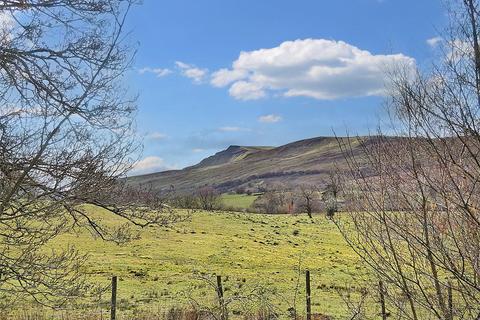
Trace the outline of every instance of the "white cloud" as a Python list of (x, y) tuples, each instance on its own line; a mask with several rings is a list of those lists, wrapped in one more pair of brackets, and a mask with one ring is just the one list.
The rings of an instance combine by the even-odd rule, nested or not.
[(218, 130), (222, 132), (235, 132), (246, 131), (250, 131), (250, 129), (246, 128), (239, 127), (233, 126), (226, 126), (224, 127), (220, 127)]
[(19, 107), (13, 104), (6, 104), (1, 107), (0, 113), (0, 117), (5, 117), (18, 116), (22, 117), (27, 116), (46, 116), (51, 115), (52, 117), (55, 113), (55, 110), (39, 106), (40, 105), (28, 107)]
[(175, 61), (176, 67), (180, 69), (182, 75), (193, 80), (195, 84), (199, 84), (203, 82), (208, 73), (208, 70), (206, 69), (199, 68), (193, 65), (185, 63), (180, 61)]
[(167, 138), (168, 136), (166, 134), (159, 132), (153, 132), (145, 136), (149, 139), (154, 140), (162, 140)]
[(11, 13), (7, 11), (3, 12), (0, 12), (0, 45), (5, 46), (11, 41), (12, 35), (13, 30), (15, 26), (15, 21)]
[(14, 20), (11, 13), (7, 11), (3, 11), (5, 12), (0, 12), (0, 29), (7, 29), (11, 28), (14, 24)]
[(163, 171), (168, 170), (176, 169), (176, 167), (167, 165), (162, 158), (155, 156), (149, 156), (135, 163), (131, 171), (130, 170), (130, 175), (137, 175), (150, 173)]
[(212, 74), (211, 84), (216, 87), (222, 87), (226, 86), (235, 81), (239, 80), (243, 78), (248, 74), (246, 70), (232, 70), (226, 69), (224, 68), (217, 71)]
[(438, 46), (443, 40), (444, 39), (438, 36), (426, 40), (426, 42), (430, 47), (434, 48)]
[(198, 153), (203, 152), (206, 150), (202, 148), (195, 148), (193, 149), (192, 150), (193, 153)]
[(212, 74), (211, 85), (218, 87), (225, 87), (230, 85), (229, 92), (231, 96), (237, 99), (249, 100), (263, 98), (271, 92), (279, 92), (287, 97), (298, 96), (305, 96), (320, 99), (333, 99), (353, 97), (383, 95), (387, 78), (387, 71), (397, 66), (405, 66), (413, 69), (416, 60), (402, 54), (376, 55), (344, 42), (321, 39), (305, 39), (284, 42), (277, 47), (246, 52), (241, 52), (237, 60), (233, 62), (231, 69), (221, 69)]
[(19, 115), (25, 113), (25, 110), (18, 106), (14, 104), (4, 104), (0, 109), (0, 117), (6, 116)]
[(261, 84), (253, 82), (244, 81), (238, 81), (232, 84), (229, 90), (229, 94), (233, 97), (240, 100), (254, 100), (262, 98), (266, 96), (265, 90)]
[(449, 41), (448, 40), (447, 48), (448, 46), (448, 51), (445, 57), (447, 61), (454, 61), (457, 63), (463, 60), (468, 60), (473, 59), (474, 54), (474, 50), (473, 45), (464, 40), (460, 39), (454, 39)]
[(156, 75), (158, 77), (163, 77), (172, 73), (173, 72), (169, 69), (165, 68), (157, 68), (145, 67), (138, 70), (138, 72), (139, 74), (152, 73)]
[(278, 115), (273, 114), (269, 114), (269, 115), (260, 116), (258, 119), (259, 122), (266, 123), (274, 123), (278, 122), (282, 120), (282, 117)]

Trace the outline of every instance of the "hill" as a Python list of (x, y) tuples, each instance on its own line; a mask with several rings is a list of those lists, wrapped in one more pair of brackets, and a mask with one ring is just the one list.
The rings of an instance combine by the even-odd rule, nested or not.
[[(131, 177), (127, 179), (130, 184), (136, 186), (148, 186), (156, 190), (167, 190), (173, 185), (178, 192), (191, 192), (200, 187), (206, 185), (213, 186), (222, 192), (233, 191), (239, 188), (245, 188), (253, 191), (272, 188), (279, 185), (288, 187), (303, 184), (325, 184), (329, 173), (336, 166), (341, 169), (347, 166), (336, 137), (319, 137), (298, 141), (277, 147), (259, 147), (231, 146), (226, 149), (206, 158), (196, 165), (179, 170), (173, 170)], [(354, 152), (360, 151), (360, 141), (368, 142), (375, 138), (355, 138), (351, 140)]]

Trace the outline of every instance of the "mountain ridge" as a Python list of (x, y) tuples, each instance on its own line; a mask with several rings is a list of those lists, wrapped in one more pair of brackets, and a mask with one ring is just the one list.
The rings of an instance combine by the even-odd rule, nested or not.
[(157, 191), (168, 190), (173, 186), (180, 193), (190, 193), (203, 186), (208, 185), (215, 187), (221, 192), (234, 191), (239, 188), (248, 189), (252, 191), (266, 190), (280, 186), (292, 187), (302, 184), (325, 184), (329, 173), (336, 167), (343, 168), (346, 164), (339, 142), (349, 139), (354, 152), (359, 152), (360, 141), (367, 142), (374, 139), (374, 137), (358, 137), (354, 138), (338, 137), (316, 137), (292, 142), (277, 147), (261, 146), (245, 146), (233, 145), (204, 159), (197, 164), (180, 170), (173, 170), (129, 177), (126, 181), (132, 186), (147, 186)]

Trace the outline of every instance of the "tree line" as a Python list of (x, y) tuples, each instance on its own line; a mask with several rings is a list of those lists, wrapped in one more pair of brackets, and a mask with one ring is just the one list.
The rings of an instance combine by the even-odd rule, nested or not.
[[(340, 208), (342, 201), (339, 197), (340, 180), (335, 173), (331, 172), (329, 175), (330, 182), (321, 187), (316, 185), (303, 184), (295, 188), (287, 188), (283, 185), (278, 183), (273, 186), (263, 188), (262, 192), (258, 192), (254, 194), (244, 187), (240, 187), (235, 190), (236, 194), (243, 195), (255, 195), (257, 198), (250, 207), (245, 210), (254, 213), (277, 214), (294, 214), (305, 213), (311, 218), (314, 213), (326, 212), (328, 217), (332, 217)], [(197, 209), (209, 211), (219, 210), (236, 211), (242, 210), (234, 206), (227, 206), (222, 201), (222, 195), (215, 186), (203, 186), (198, 188), (195, 192), (176, 194), (173, 187), (168, 193), (164, 195), (166, 203), (170, 204), (173, 208), (190, 209)]]

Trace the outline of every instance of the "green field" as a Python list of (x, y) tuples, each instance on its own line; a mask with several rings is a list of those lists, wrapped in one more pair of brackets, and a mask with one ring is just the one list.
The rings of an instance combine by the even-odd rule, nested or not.
[(258, 197), (258, 195), (236, 194), (222, 194), (220, 198), (222, 205), (227, 208), (232, 208), (240, 210), (246, 210), (251, 207), (251, 206)]
[[(188, 305), (192, 297), (203, 304), (212, 303), (215, 293), (204, 281), (200, 281), (193, 275), (200, 273), (213, 280), (215, 274), (223, 275), (226, 297), (245, 294), (258, 287), (268, 288), (268, 298), (283, 315), (293, 305), (297, 285), (298, 289), (296, 300), (298, 311), (304, 313), (304, 269), (311, 269), (313, 312), (331, 315), (336, 319), (345, 318), (346, 310), (337, 291), (353, 285), (365, 276), (365, 271), (332, 222), (320, 214), (312, 220), (305, 216), (271, 215), (213, 212), (193, 212), (189, 221), (176, 224), (170, 228), (162, 227), (151, 227), (141, 231), (141, 239), (122, 246), (92, 238), (90, 234), (64, 235), (55, 240), (54, 245), (73, 245), (82, 251), (91, 254), (88, 269), (90, 279), (98, 283), (107, 285), (111, 275), (119, 275), (119, 308), (121, 313), (144, 309), (157, 310), (174, 305)], [(110, 224), (121, 223), (120, 219), (95, 208), (95, 215)], [(303, 274), (298, 274), (299, 265)]]

